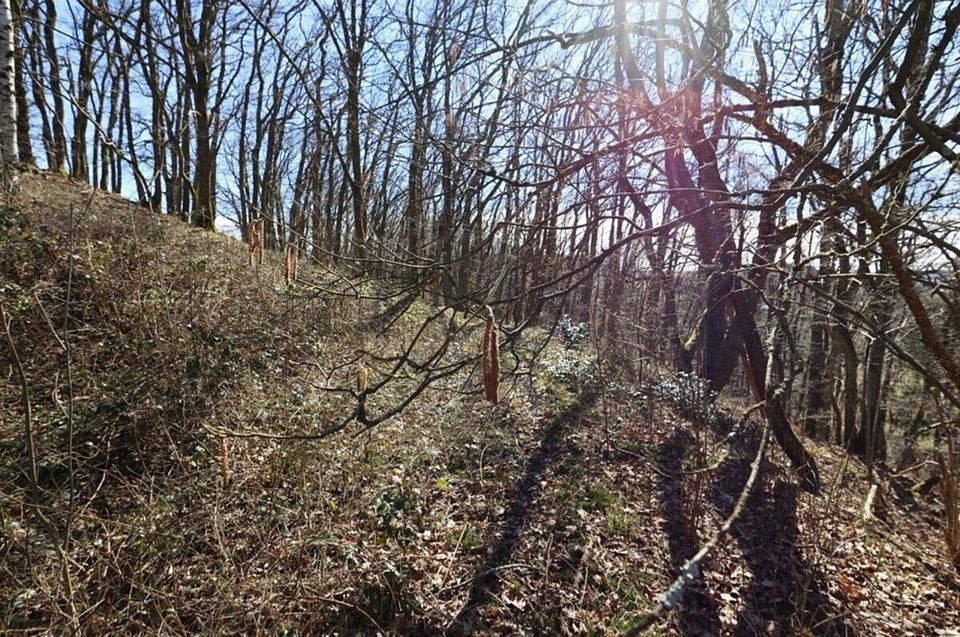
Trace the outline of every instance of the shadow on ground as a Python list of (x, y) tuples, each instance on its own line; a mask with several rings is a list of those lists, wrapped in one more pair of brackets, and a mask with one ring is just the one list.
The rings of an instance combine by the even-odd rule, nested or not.
[[(733, 634), (738, 635), (774, 634), (855, 635), (856, 631), (844, 621), (841, 610), (827, 597), (825, 579), (817, 566), (807, 562), (798, 544), (797, 508), (800, 490), (795, 484), (776, 475), (776, 466), (765, 461), (756, 487), (731, 535), (745, 561), (751, 577), (745, 590), (727, 589), (712, 592), (702, 576), (689, 586), (675, 615), (677, 631), (685, 635)], [(656, 461), (659, 477), (657, 491), (669, 555), (669, 576), (676, 576), (683, 565), (708, 538), (696, 529), (695, 518), (712, 509), (714, 515), (725, 519), (745, 484), (759, 439), (758, 431), (746, 431), (737, 440), (737, 449), (714, 471), (693, 475), (683, 463), (695, 447), (695, 441), (688, 428), (678, 428), (657, 448)], [(587, 392), (543, 429), (537, 448), (527, 459), (523, 472), (511, 491), (508, 507), (499, 524), (485, 559), (475, 572), (465, 604), (444, 631), (449, 636), (471, 635), (483, 631), (480, 609), (502, 592), (501, 572), (510, 562), (541, 496), (540, 482), (549, 470), (565, 459), (565, 439), (596, 399), (596, 394)], [(720, 592), (738, 597), (741, 610), (732, 624), (729, 616), (721, 623)], [(704, 569), (712, 568), (709, 557)]]
[[(743, 607), (732, 630), (735, 635), (752, 635), (772, 632), (782, 634), (853, 635), (857, 632), (843, 620), (842, 612), (826, 595), (825, 579), (817, 566), (806, 560), (798, 544), (797, 508), (800, 490), (796, 484), (773, 474), (776, 469), (766, 461), (761, 467), (761, 474), (742, 514), (731, 530), (731, 534), (744, 558), (752, 576), (749, 589), (732, 592), (740, 597)], [(743, 455), (726, 459), (719, 468), (711, 490), (712, 503), (720, 516), (728, 516), (748, 477), (759, 438), (757, 431), (743, 441)]]
[(510, 562), (518, 541), (541, 491), (539, 482), (546, 471), (561, 455), (564, 437), (596, 400), (598, 395), (596, 391), (588, 389), (578, 397), (577, 401), (567, 408), (544, 428), (537, 449), (527, 460), (524, 470), (509, 499), (510, 504), (504, 515), (486, 558), (475, 573), (466, 602), (447, 628), (446, 634), (452, 636), (471, 635), (477, 630), (478, 610), (499, 592), (500, 584), (499, 571)]
[[(661, 514), (665, 524), (664, 533), (667, 539), (670, 559), (670, 577), (677, 576), (684, 563), (695, 554), (704, 538), (698, 538), (690, 514), (690, 507), (693, 489), (692, 480), (683, 474), (683, 457), (696, 442), (686, 429), (676, 428), (671, 435), (659, 448), (660, 476), (658, 490), (661, 506)], [(684, 635), (716, 634), (720, 624), (717, 603), (710, 594), (701, 575), (688, 586), (682, 602), (678, 609), (680, 629)]]

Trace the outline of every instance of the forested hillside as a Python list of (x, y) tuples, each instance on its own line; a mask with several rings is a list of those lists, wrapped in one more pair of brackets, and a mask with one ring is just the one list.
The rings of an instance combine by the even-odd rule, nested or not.
[[(498, 405), (486, 401), (480, 353), (486, 321), (418, 299), (387, 327), (391, 303), (377, 298), (375, 285), (351, 283), (310, 265), (300, 269), (301, 281), (285, 284), (283, 255), (265, 252), (263, 264), (249, 265), (249, 247), (52, 174), (23, 174), (2, 218), (2, 296), (8, 331), (2, 411), (2, 631), (221, 633), (252, 632), (306, 634), (619, 633), (628, 632), (650, 614), (680, 568), (734, 513), (766, 434), (759, 411), (736, 393), (713, 404), (694, 376), (671, 377), (640, 387), (597, 360), (587, 327), (566, 320), (551, 339), (549, 328), (532, 329), (503, 349)], [(836, 445), (811, 443), (825, 485), (819, 497), (802, 492), (781, 452), (765, 453), (733, 529), (702, 564), (677, 610), (656, 624), (650, 634), (710, 632), (796, 634), (927, 634), (960, 622), (959, 585), (943, 549), (941, 500), (921, 484), (928, 470), (875, 474)], [(417, 395), (427, 362), (445, 376)], [(875, 483), (884, 504), (865, 518), (864, 503)], [(410, 405), (373, 428), (375, 423), (416, 393)], [(533, 369), (513, 369), (513, 358), (537, 360)]]
[(479, 0), (3, 0), (0, 13), (0, 371), (0, 631), (63, 633), (518, 634), (933, 634), (960, 629), (960, 207), (957, 171), (960, 161), (960, 4), (955, 0), (603, 2)]

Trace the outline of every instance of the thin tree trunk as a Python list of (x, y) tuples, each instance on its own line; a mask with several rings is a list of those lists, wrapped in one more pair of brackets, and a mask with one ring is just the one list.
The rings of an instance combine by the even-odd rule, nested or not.
[(4, 161), (17, 161), (19, 158), (17, 132), (17, 112), (15, 78), (15, 50), (14, 27), (11, 10), (10, 0), (4, 0), (0, 9), (0, 40), (4, 49), (0, 57), (0, 109), (0, 157)]
[(55, 0), (46, 0), (46, 12), (43, 29), (47, 63), (49, 67), (49, 84), (53, 99), (54, 106), (51, 127), (52, 134), (51, 143), (51, 162), (49, 168), (59, 172), (65, 172), (66, 162), (66, 136), (64, 126), (64, 115), (65, 111), (60, 74), (59, 58), (55, 41), (57, 14)]
[(11, 6), (13, 18), (15, 85), (17, 140), (20, 161), (33, 166), (36, 163), (30, 138), (30, 115), (24, 71), (23, 48), (21, 38), (17, 35), (23, 32), (24, 24), (21, 8), (23, 0), (11, 0)]

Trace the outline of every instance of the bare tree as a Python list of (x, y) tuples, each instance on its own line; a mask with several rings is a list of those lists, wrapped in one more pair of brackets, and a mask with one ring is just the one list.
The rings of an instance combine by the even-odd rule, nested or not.
[(20, 158), (18, 150), (16, 86), (15, 59), (15, 35), (13, 18), (9, 0), (5, 0), (0, 10), (0, 40), (3, 44), (3, 51), (0, 57), (0, 68), (2, 68), (2, 79), (0, 79), (0, 157), (5, 161), (15, 161)]

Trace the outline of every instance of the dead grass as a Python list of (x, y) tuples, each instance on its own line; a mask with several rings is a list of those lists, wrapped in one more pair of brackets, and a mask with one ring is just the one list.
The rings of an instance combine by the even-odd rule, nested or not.
[[(719, 442), (710, 431), (698, 431), (661, 403), (650, 411), (618, 396), (576, 394), (544, 378), (502, 384), (499, 405), (483, 403), (481, 366), (466, 369), (422, 395), (402, 413), (357, 439), (357, 425), (323, 441), (270, 437), (317, 433), (355, 406), (351, 392), (377, 387), (391, 369), (377, 357), (402, 349), (430, 309), (419, 303), (380, 337), (362, 328), (383, 304), (319, 292), (337, 283), (303, 259), (296, 284), (286, 289), (282, 255), (267, 253), (261, 266), (248, 266), (248, 247), (232, 239), (197, 230), (56, 176), (23, 175), (23, 190), (0, 220), (0, 301), (14, 317), (12, 328), (33, 395), (43, 514), (69, 542), (67, 564), (74, 597), (68, 601), (54, 539), (28, 504), (19, 388), (11, 376), (0, 391), (0, 632), (64, 632), (75, 620), (86, 634), (131, 633), (438, 634), (453, 624), (490, 634), (621, 634), (653, 603), (683, 561), (723, 518), (743, 481), (754, 447), (749, 432), (718, 456)], [(941, 550), (935, 502), (895, 503), (888, 522), (864, 528), (860, 513), (868, 482), (829, 447), (815, 450), (833, 487), (817, 500), (799, 491), (776, 453), (763, 469), (762, 483), (730, 540), (712, 557), (693, 593), (660, 629), (663, 633), (924, 635), (959, 624), (958, 584)], [(368, 397), (374, 413), (394, 403), (415, 381), (401, 376)], [(479, 352), (482, 321), (451, 347), (449, 357)], [(57, 341), (66, 322), (73, 383), (67, 383), (65, 350)]]

